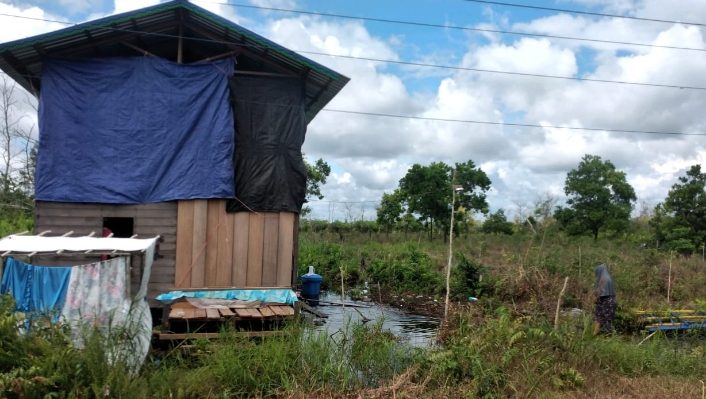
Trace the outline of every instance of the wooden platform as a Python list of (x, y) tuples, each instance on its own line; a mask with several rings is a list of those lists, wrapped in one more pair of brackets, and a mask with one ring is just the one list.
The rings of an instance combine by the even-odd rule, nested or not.
[[(199, 309), (191, 306), (185, 302), (173, 304), (169, 314), (169, 319), (183, 319), (196, 320), (200, 319), (215, 320), (220, 320), (237, 318), (242, 319), (257, 319), (280, 318), (293, 318), (295, 314), (294, 308), (287, 305), (265, 305), (255, 308), (230, 308), (208, 309)], [(187, 306), (177, 306), (183, 303)]]

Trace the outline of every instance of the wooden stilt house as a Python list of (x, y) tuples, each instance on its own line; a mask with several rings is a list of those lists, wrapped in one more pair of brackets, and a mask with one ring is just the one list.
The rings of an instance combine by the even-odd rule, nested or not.
[[(35, 212), (35, 233), (51, 230), (48, 235), (101, 233), (104, 229), (119, 237), (162, 237), (149, 285), (149, 297), (174, 289), (209, 289), (227, 287), (292, 287), (296, 272), (298, 212), (304, 199), (305, 179), (301, 149), (307, 124), (346, 85), (348, 78), (223, 18), (183, 0), (177, 0), (0, 45), (0, 69), (40, 99), (40, 131)], [(165, 80), (150, 91), (151, 78), (125, 92), (123, 84), (104, 88), (104, 78), (130, 82), (146, 67)], [(230, 179), (231, 188), (191, 187)], [(214, 78), (202, 69), (209, 65), (220, 70), (225, 78)], [(91, 93), (86, 99), (69, 92), (80, 85)], [(207, 74), (202, 92), (191, 90)], [(60, 257), (42, 258), (42, 263), (61, 263)], [(131, 100), (135, 91), (148, 91), (139, 99)], [(221, 105), (228, 103), (230, 123)], [(235, 126), (228, 141), (227, 123)], [(219, 158), (221, 163), (209, 164), (211, 158)], [(166, 195), (154, 195), (162, 188)]]

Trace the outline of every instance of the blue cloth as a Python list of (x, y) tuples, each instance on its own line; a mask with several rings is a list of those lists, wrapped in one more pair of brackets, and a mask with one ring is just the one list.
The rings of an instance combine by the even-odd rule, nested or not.
[(182, 65), (154, 57), (50, 60), (43, 63), (39, 112), (39, 148), (36, 172), (36, 200), (52, 201), (131, 204), (202, 198), (233, 198), (235, 194), (233, 181), (234, 123), (229, 97), (228, 80), (235, 67), (231, 60), (195, 65)]
[(71, 271), (71, 267), (52, 267), (36, 266), (19, 261), (9, 256), (6, 261), (0, 289), (0, 294), (11, 294), (16, 302), (16, 310), (26, 313), (31, 316), (39, 314), (50, 315), (57, 319), (65, 302)]
[(197, 291), (171, 291), (160, 295), (156, 297), (157, 300), (165, 302), (185, 297), (194, 298), (202, 298), (221, 299), (278, 303), (287, 304), (291, 305), (298, 301), (295, 293), (290, 289), (267, 289), (259, 290), (244, 289), (240, 290), (219, 290)]

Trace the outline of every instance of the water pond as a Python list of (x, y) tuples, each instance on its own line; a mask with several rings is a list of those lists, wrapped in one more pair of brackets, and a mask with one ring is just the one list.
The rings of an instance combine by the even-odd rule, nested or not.
[(314, 309), (328, 316), (318, 328), (333, 333), (343, 328), (350, 323), (360, 322), (365, 318), (372, 323), (383, 319), (383, 328), (390, 331), (402, 340), (408, 342), (413, 346), (422, 347), (431, 346), (437, 333), (441, 321), (437, 318), (410, 313), (377, 303), (348, 300), (343, 301), (347, 304), (359, 305), (360, 307), (345, 306), (345, 307), (326, 304), (326, 302), (335, 303), (341, 303), (341, 296), (333, 293), (321, 293), (321, 304)]

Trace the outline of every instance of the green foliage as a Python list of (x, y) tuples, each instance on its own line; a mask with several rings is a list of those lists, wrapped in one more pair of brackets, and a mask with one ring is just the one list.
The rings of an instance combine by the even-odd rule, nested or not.
[(701, 165), (692, 165), (684, 176), (679, 177), (679, 182), (672, 186), (663, 204), (658, 204), (655, 210), (655, 215), (650, 224), (654, 231), (656, 239), (665, 244), (666, 248), (682, 254), (689, 254), (706, 242), (706, 173), (701, 173)]
[(632, 204), (636, 199), (634, 190), (627, 182), (625, 173), (616, 169), (614, 165), (608, 160), (604, 161), (598, 156), (592, 155), (585, 155), (577, 168), (570, 171), (567, 175), (564, 191), (568, 197), (567, 208), (559, 207), (555, 213), (555, 217), (569, 234), (577, 234), (590, 233), (596, 240), (600, 231), (606, 228), (615, 231), (623, 231), (628, 226)]
[(330, 175), (331, 169), (327, 162), (320, 158), (315, 161), (313, 165), (305, 162), (307, 177), (306, 197), (309, 198), (323, 199), (323, 196), (321, 192), (321, 186), (325, 184), (328, 176)]
[(403, 209), (403, 199), (398, 189), (393, 192), (390, 194), (384, 193), (379, 207), (376, 209), (377, 213), (377, 223), (389, 232), (393, 227), (399, 223), (402, 217)]
[(486, 213), (488, 208), (485, 194), (490, 187), (491, 182), (485, 173), (470, 160), (464, 163), (456, 163), (453, 168), (442, 162), (435, 162), (425, 166), (418, 164), (414, 164), (400, 181), (398, 189), (392, 194), (383, 196), (383, 201), (379, 210), (379, 221), (390, 225), (399, 221), (403, 211), (418, 216), (420, 220), (429, 220), (431, 228), (435, 224), (448, 227), (450, 216), (450, 205), (452, 201), (452, 185), (461, 186), (456, 194), (455, 209), (465, 209), (468, 216), (474, 211)]
[(507, 220), (503, 210), (499, 209), (499, 210), (489, 215), (484, 222), (481, 227), (481, 231), (485, 233), (496, 234), (505, 234), (509, 235), (513, 234), (513, 224)]
[[(306, 183), (306, 200), (317, 199), (322, 200), (324, 197), (321, 192), (321, 188), (326, 182), (331, 170), (330, 165), (322, 159), (320, 158), (312, 164), (308, 163), (305, 159), (304, 162), (307, 176)], [(305, 216), (312, 210), (306, 206), (302, 208), (302, 215)]]
[(451, 285), (451, 294), (457, 299), (465, 302), (469, 296), (473, 296), (477, 297), (481, 295), (482, 287), (480, 279), (486, 269), (474, 261), (469, 259), (461, 253), (458, 258), (458, 262), (452, 270)]
[(430, 257), (413, 245), (407, 245), (403, 251), (396, 251), (385, 256), (373, 258), (366, 274), (370, 281), (379, 283), (396, 292), (412, 292), (420, 294), (440, 294), (443, 289), (443, 280), (441, 275), (432, 265)]
[(138, 374), (130, 373), (124, 363), (110, 363), (106, 350), (109, 341), (98, 332), (87, 337), (84, 350), (71, 347), (63, 330), (55, 328), (20, 336), (16, 327), (17, 318), (12, 312), (12, 302), (0, 296), (0, 328), (2, 351), (0, 355), (0, 398), (134, 398), (271, 397), (302, 391), (328, 390), (342, 392), (384, 385), (418, 361), (419, 351), (397, 341), (379, 322), (368, 326), (355, 324), (349, 325), (332, 336), (325, 332), (316, 332), (298, 325), (288, 326), (282, 335), (253, 340), (225, 331), (217, 342), (198, 341), (194, 343), (192, 357), (184, 358), (177, 352), (170, 352), (157, 361), (149, 361)]
[(34, 221), (32, 217), (23, 212), (17, 212), (12, 216), (8, 216), (0, 218), (0, 237), (2, 237), (15, 233), (26, 231), (32, 231), (33, 227)]

